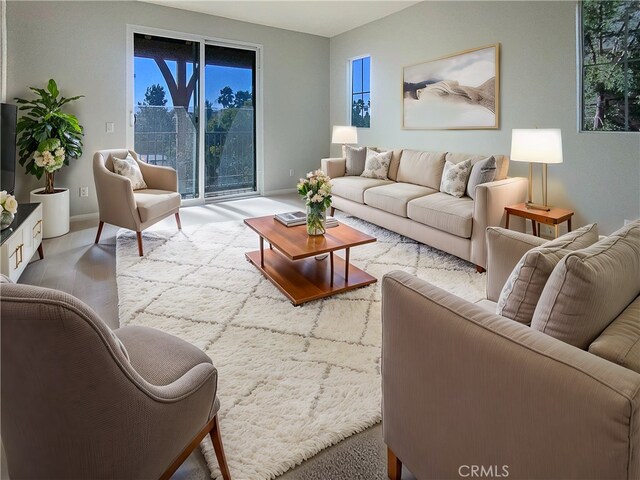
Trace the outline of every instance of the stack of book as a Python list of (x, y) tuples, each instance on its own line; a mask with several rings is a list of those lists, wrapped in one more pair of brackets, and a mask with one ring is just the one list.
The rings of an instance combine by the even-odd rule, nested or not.
[[(288, 212), (274, 215), (274, 219), (288, 227), (303, 225), (306, 223), (306, 213), (301, 211), (296, 211), (292, 212)], [(335, 218), (331, 216), (327, 216), (326, 221), (326, 228), (330, 228), (338, 226), (338, 222)]]
[(292, 212), (288, 212), (275, 215), (275, 219), (284, 225), (288, 227), (302, 225), (306, 223), (306, 214), (301, 211), (296, 211)]

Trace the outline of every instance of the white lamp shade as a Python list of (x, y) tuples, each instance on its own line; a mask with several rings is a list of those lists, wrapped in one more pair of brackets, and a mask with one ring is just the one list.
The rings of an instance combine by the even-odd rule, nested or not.
[(357, 131), (356, 127), (348, 126), (333, 126), (332, 135), (332, 143), (339, 144), (357, 144)]
[(511, 160), (522, 162), (545, 163), (550, 164), (563, 162), (561, 131), (560, 129), (513, 129), (512, 133), (511, 152), (510, 156)]

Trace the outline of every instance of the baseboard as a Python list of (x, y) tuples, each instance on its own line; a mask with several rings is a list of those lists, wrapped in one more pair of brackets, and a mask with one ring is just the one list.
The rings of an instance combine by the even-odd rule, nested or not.
[(70, 217), (70, 222), (84, 221), (85, 220), (98, 219), (99, 214), (97, 213), (99, 212), (93, 212), (93, 213), (74, 215)]
[(296, 188), (286, 188), (288, 189), (272, 190), (263, 192), (263, 196), (273, 196), (289, 194), (298, 192)]

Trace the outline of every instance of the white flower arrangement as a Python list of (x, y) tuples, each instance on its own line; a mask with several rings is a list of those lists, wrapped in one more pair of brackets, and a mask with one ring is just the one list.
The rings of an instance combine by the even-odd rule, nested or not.
[(297, 186), (298, 193), (305, 199), (307, 208), (307, 217), (306, 221), (307, 227), (307, 232), (311, 235), (325, 234), (325, 211), (331, 204), (331, 179), (321, 170), (307, 173), (306, 178), (300, 180)]
[(6, 191), (0, 191), (0, 213), (7, 212), (13, 215), (17, 212), (18, 203), (13, 195), (8, 194)]
[(54, 172), (63, 166), (65, 158), (65, 150), (61, 146), (60, 140), (56, 139), (47, 139), (39, 144), (38, 149), (33, 154), (33, 158), (36, 165), (43, 168), (50, 173)]
[(322, 205), (326, 210), (331, 204), (331, 179), (321, 170), (317, 170), (314, 172), (309, 172), (304, 180), (301, 178), (297, 186), (298, 193), (306, 200), (307, 206)]

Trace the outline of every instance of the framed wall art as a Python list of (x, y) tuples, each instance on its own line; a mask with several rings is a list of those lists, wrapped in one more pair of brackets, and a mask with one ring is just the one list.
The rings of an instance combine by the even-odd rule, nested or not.
[(488, 46), (473, 49), (403, 68), (403, 129), (499, 129), (499, 43)]

